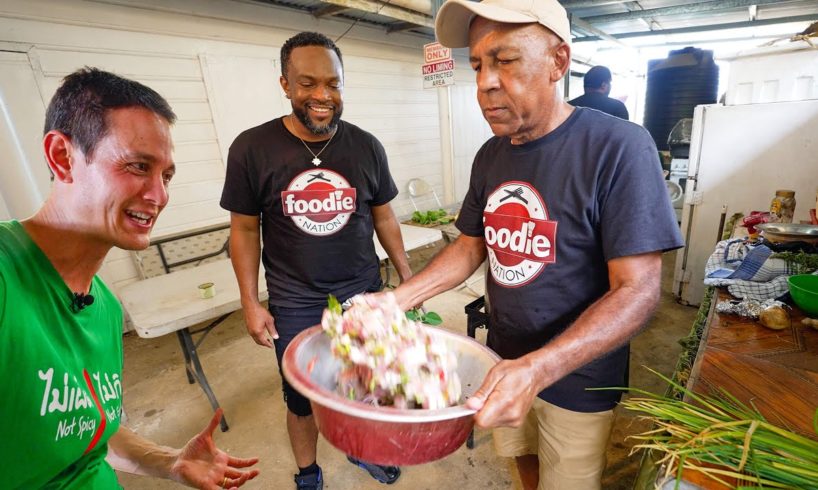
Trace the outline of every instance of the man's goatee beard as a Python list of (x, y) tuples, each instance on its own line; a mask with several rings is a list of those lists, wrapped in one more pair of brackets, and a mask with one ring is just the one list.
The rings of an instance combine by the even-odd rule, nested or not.
[(312, 133), (318, 136), (331, 134), (337, 127), (342, 115), (342, 111), (337, 108), (334, 109), (333, 116), (328, 124), (322, 126), (318, 126), (310, 119), (305, 111), (299, 108), (293, 107), (293, 111), (298, 120)]

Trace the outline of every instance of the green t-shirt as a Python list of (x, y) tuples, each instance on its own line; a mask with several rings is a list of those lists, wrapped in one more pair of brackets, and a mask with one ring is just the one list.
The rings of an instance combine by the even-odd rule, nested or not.
[(0, 382), (6, 391), (0, 404), (0, 488), (105, 489), (120, 488), (114, 471), (105, 460), (108, 439), (118, 430), (120, 424), (122, 387), (122, 310), (116, 298), (98, 277), (94, 277), (91, 288), (95, 303), (76, 312), (71, 309), (73, 294), (41, 250), (17, 221), (0, 222)]

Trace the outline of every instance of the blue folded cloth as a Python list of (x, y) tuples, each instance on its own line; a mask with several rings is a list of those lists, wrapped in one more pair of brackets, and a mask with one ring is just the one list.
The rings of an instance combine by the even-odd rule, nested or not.
[(772, 258), (773, 252), (770, 248), (762, 244), (755, 245), (744, 239), (732, 239), (718, 242), (714, 252), (706, 262), (704, 284), (715, 286), (726, 286), (733, 296), (743, 299), (752, 299), (760, 301), (779, 298), (788, 292), (787, 277), (793, 273), (787, 262), (781, 259)]

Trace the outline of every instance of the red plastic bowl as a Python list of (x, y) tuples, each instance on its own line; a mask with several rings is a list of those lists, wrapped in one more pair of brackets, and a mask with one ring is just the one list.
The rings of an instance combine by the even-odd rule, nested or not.
[[(330, 352), (330, 340), (317, 325), (300, 333), (289, 345), (282, 360), (284, 376), (294, 388), (310, 400), (316, 422), (321, 433), (331, 444), (346, 454), (373, 464), (402, 466), (426, 463), (444, 457), (458, 449), (465, 441), (474, 425), (474, 411), (460, 405), (438, 410), (413, 409), (407, 410), (374, 406), (346, 399), (336, 392), (336, 380), (341, 364)], [(478, 389), (487, 373), (500, 359), (494, 352), (470, 338), (440, 329), (429, 327), (436, 340), (447, 343), (456, 354), (464, 399)]]

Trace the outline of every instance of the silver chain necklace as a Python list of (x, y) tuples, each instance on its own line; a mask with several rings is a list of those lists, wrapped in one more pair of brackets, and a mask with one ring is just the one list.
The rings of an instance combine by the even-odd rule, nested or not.
[(299, 139), (310, 154), (314, 157), (311, 162), (316, 166), (319, 166), (322, 162), (319, 156), (327, 147), (332, 140), (337, 129), (332, 134), (325, 145), (316, 154), (311, 150), (304, 140), (299, 137), (295, 132), (295, 126), (292, 120), (292, 113), (289, 116), (291, 126), (293, 127), (293, 134)]

